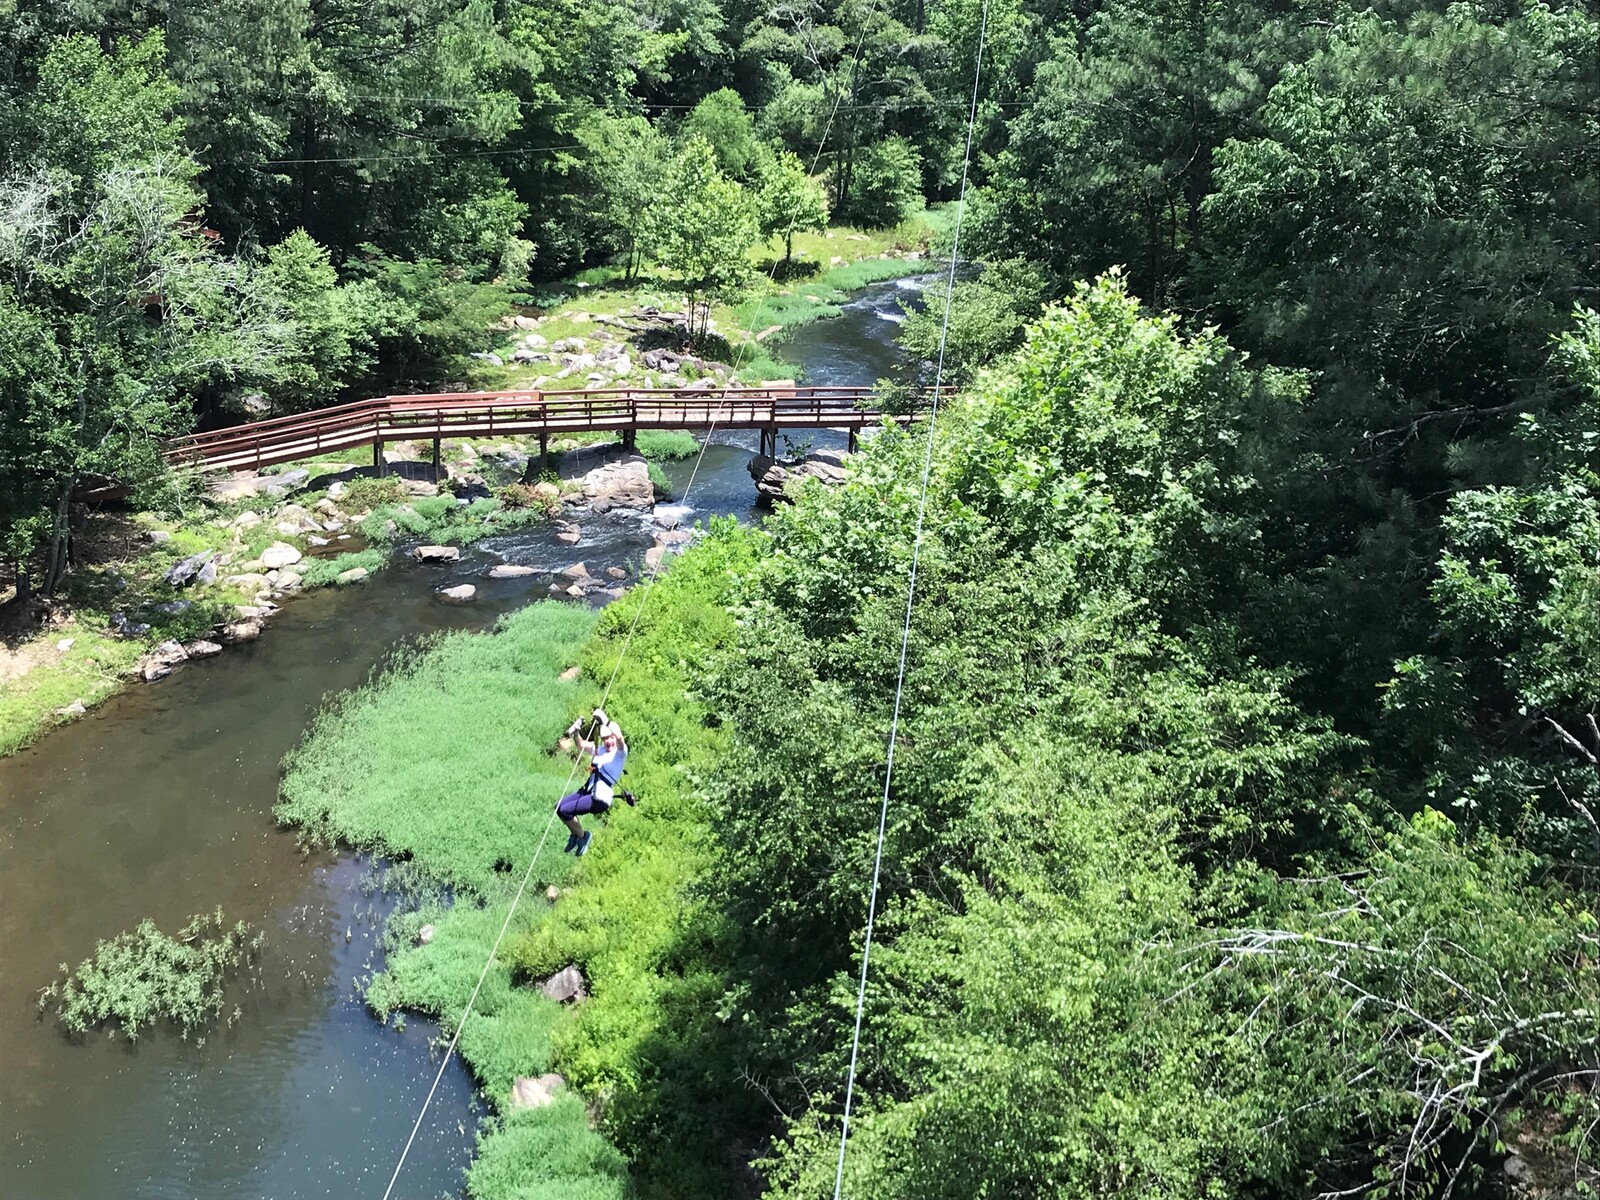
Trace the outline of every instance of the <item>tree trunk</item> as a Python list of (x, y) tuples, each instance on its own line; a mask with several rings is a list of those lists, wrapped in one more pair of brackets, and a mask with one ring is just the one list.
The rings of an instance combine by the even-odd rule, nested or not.
[(793, 225), (792, 222), (786, 235), (786, 252), (784, 261), (787, 265), (792, 259), (792, 251)]
[(58, 498), (52, 527), (48, 561), (43, 591), (48, 596), (53, 596), (56, 588), (65, 572), (69, 528), (70, 498), (76, 482), (75, 471), (69, 478)]

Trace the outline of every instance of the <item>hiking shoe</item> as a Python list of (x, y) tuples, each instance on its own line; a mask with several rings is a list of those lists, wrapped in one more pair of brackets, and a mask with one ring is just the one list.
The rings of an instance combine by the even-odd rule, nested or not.
[(563, 851), (565, 853), (572, 853), (579, 843), (579, 835), (569, 833), (569, 837)]
[(580, 857), (585, 854), (592, 839), (592, 831), (587, 831), (576, 843), (575, 854)]

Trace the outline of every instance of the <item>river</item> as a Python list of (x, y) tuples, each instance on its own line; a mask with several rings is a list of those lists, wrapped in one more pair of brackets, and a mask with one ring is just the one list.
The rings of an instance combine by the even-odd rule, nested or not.
[[(635, 520), (589, 518), (578, 547), (559, 545), (547, 527), (491, 540), (445, 568), (399, 565), (354, 588), (323, 590), (292, 599), (260, 641), (184, 667), (160, 684), (132, 688), (0, 765), (0, 1196), (8, 1200), (111, 1200), (118, 1197), (299, 1200), (380, 1195), (434, 1073), (434, 1023), (412, 1019), (401, 1032), (378, 1023), (359, 1000), (359, 983), (382, 963), (375, 944), (389, 904), (375, 864), (348, 852), (302, 852), (293, 833), (275, 828), (272, 816), (281, 760), (327, 697), (358, 684), (403, 640), (443, 629), (479, 629), (544, 593), (545, 577), (487, 581), (484, 568), (501, 559), (554, 570), (576, 559), (602, 567), (638, 559), (651, 534)], [(96, 943), (149, 917), (168, 930), (217, 906), (267, 932), (257, 970), (229, 989), (242, 1017), (191, 1042), (158, 1028), (131, 1045), (119, 1035), (74, 1042), (36, 1011), (36, 994), (65, 964), (83, 960)], [(915, 291), (907, 281), (865, 288), (839, 318), (800, 327), (780, 349), (813, 383), (868, 384), (892, 370), (900, 301)], [(481, 1109), (465, 1069), (451, 1065), (394, 1194), (419, 1200), (458, 1195)], [(754, 488), (746, 469), (755, 433), (714, 433), (686, 498), (695, 515), (754, 515)], [(480, 588), (476, 605), (452, 608), (434, 600), (436, 588), (468, 579)], [(664, 467), (676, 493), (687, 488), (695, 460)], [(844, 435), (818, 430), (815, 445), (843, 445)]]

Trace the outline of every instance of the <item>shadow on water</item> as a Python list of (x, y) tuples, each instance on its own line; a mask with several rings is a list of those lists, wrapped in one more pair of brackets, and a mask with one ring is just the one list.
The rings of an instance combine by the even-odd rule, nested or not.
[[(382, 962), (377, 940), (390, 901), (362, 883), (373, 865), (352, 853), (302, 853), (292, 833), (275, 828), (271, 816), (281, 762), (327, 697), (359, 685), (401, 641), (441, 630), (478, 628), (546, 593), (555, 571), (578, 559), (595, 571), (623, 565), (631, 581), (653, 533), (646, 520), (621, 513), (583, 519), (579, 545), (558, 544), (548, 526), (485, 541), (448, 567), (398, 566), (356, 588), (321, 591), (292, 599), (261, 641), (185, 667), (159, 684), (125, 691), (79, 722), (0, 762), (0, 1196), (25, 1200), (132, 1197), (299, 1198), (380, 1194), (434, 1074), (434, 1023), (412, 1019), (402, 1033), (375, 1022), (359, 999), (359, 985)], [(96, 943), (149, 917), (168, 930), (215, 906), (266, 931), (258, 983), (231, 989), (242, 1019), (189, 1043), (162, 1028), (133, 1045), (105, 1035), (74, 1043), (34, 1007), (37, 992)], [(906, 284), (872, 286), (849, 304), (844, 318), (801, 327), (780, 350), (817, 383), (870, 383), (894, 367), (893, 332)], [(481, 1109), (464, 1068), (452, 1064), (411, 1153), (397, 1195), (423, 1200), (458, 1193)], [(714, 432), (701, 460), (668, 464), (665, 473), (680, 498), (693, 475), (692, 516), (754, 516), (754, 489), (745, 466), (756, 445), (754, 432)], [(435, 590), (465, 580), (480, 588), (476, 605), (455, 608), (436, 601)], [(486, 579), (487, 567), (502, 560), (536, 567), (541, 573), (507, 581)], [(844, 444), (845, 434), (824, 429), (794, 438), (818, 447)]]

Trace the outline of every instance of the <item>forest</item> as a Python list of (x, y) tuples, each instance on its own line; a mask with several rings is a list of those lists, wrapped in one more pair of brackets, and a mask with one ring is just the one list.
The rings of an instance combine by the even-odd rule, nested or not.
[[(837, 1196), (868, 1198), (1591, 1195), (1600, 1173), (1600, 312), (1600, 14), (1584, 0), (1077, 0), (242, 0), (238, 3), (0, 0), (0, 550), (24, 593), (60, 583), (81, 487), (115, 477), (152, 504), (174, 489), (158, 441), (197, 424), (460, 379), (499, 317), (586, 268), (672, 280), (694, 308), (751, 286), (753, 247), (779, 277), (798, 229), (894, 226), (933, 203), (962, 202), (961, 258), (980, 265), (904, 325), (906, 349), (962, 390), (934, 422), (878, 435), (837, 490), (807, 489), (758, 528), (719, 527), (665, 576), (633, 643), (637, 598), (604, 613), (585, 662), (601, 682), (634, 644), (611, 707), (630, 731), (655, 804), (622, 814), (550, 921), (515, 933), (503, 985), (574, 960), (595, 991), (551, 1045), (604, 1135), (556, 1180), (540, 1129), (508, 1117), (481, 1143), (471, 1196)], [(285, 776), (285, 814), (341, 836), (337, 799), (372, 769), (353, 723), (382, 689), (320, 720)], [(920, 560), (847, 1155), (839, 1131), (912, 548)], [(372, 1004), (448, 1011), (472, 980), (400, 951)], [(439, 915), (441, 945), (479, 945), (489, 907)], [(494, 1024), (464, 1051), (485, 1079), (504, 1073)], [(971, 185), (960, 190), (972, 101)]]

